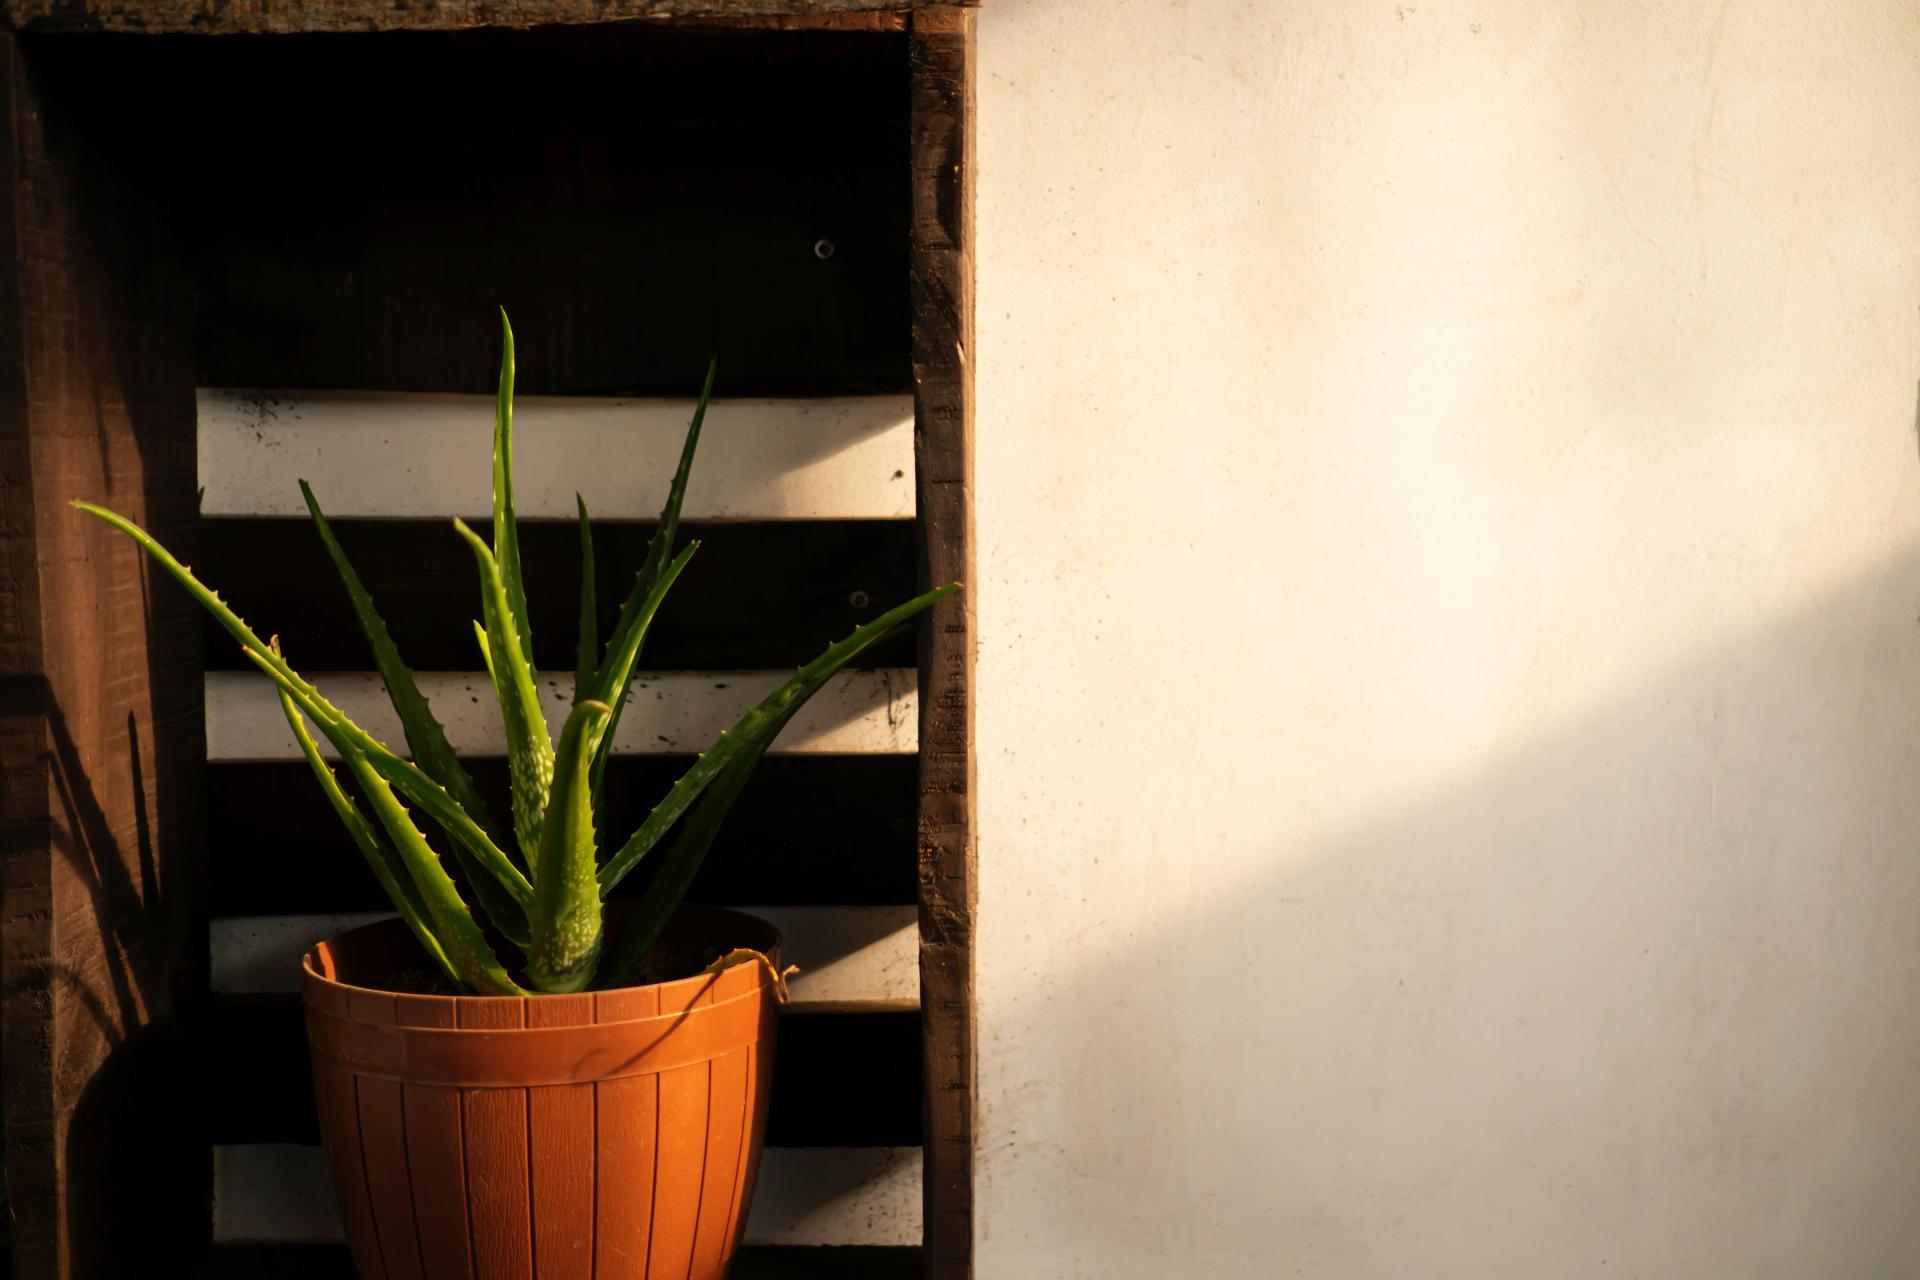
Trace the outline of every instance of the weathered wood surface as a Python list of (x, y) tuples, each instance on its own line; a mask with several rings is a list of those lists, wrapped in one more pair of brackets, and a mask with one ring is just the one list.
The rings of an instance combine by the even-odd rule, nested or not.
[[(975, 890), (973, 811), (973, 596), (968, 590), (938, 604), (924, 633), (920, 667), (921, 691), (919, 856), (924, 1069), (926, 1088), (924, 1211), (927, 1274), (935, 1280), (961, 1280), (972, 1275), (972, 1181), (975, 1060), (972, 945)], [(911, 262), (918, 502), (926, 582), (973, 581), (972, 479), (973, 185), (972, 156), (974, 14), (964, 6), (938, 5), (915, 10), (910, 27), (912, 170)]]
[[(186, 1106), (136, 1108), (141, 1092), (180, 1085), (163, 1031), (176, 992), (204, 992), (204, 877), (193, 864), (201, 799), (197, 613), (148, 575), (130, 550), (63, 507), (72, 485), (88, 485), (193, 554), (191, 386), (211, 382), (476, 391), (490, 375), (482, 301), (505, 295), (525, 333), (524, 389), (565, 394), (644, 394), (681, 389), (711, 349), (741, 353), (731, 394), (883, 393), (907, 386), (907, 184), (895, 177), (913, 146), (912, 357), (925, 578), (966, 578), (970, 258), (966, 161), (970, 22), (958, 6), (916, 14), (912, 36), (841, 41), (817, 93), (794, 95), (790, 79), (676, 132), (633, 133), (600, 109), (641, 92), (670, 96), (712, 61), (668, 30), (492, 32), (373, 41), (353, 129), (338, 130), (334, 98), (304, 114), (231, 112), (236, 96), (327, 82), (338, 45), (288, 40), (221, 64), (214, 42), (126, 42), (23, 39), (54, 70), (90, 140), (113, 139), (113, 155), (92, 160), (25, 81), (11, 37), (5, 38), (13, 149), (4, 151), (18, 257), (0, 268), (0, 637), (0, 777), (7, 899), (0, 954), (8, 991), (0, 1014), (19, 1276), (175, 1273), (171, 1231), (203, 1232), (205, 1116)], [(972, 1061), (969, 602), (943, 608), (922, 664), (933, 749), (921, 763), (922, 979), (939, 987), (925, 1020), (928, 1257), (938, 1276), (970, 1275)], [(546, 23), (629, 16), (627, 7), (594, 3), (371, 6), (80, 3), (6, 5), (0, 15), (36, 30), (323, 30), (357, 10), (391, 28), (480, 26), (540, 10)], [(615, 35), (673, 44), (643, 86), (633, 87), (624, 38), (565, 109), (461, 119), (439, 148), (422, 106), (544, 48), (528, 100), (551, 102)], [(124, 111), (125, 96), (78, 93), (108, 79), (127, 90), (191, 89), (192, 118), (232, 122), (219, 137)], [(354, 181), (298, 170), (302, 191), (326, 191), (326, 207), (263, 221), (273, 180), (296, 153)], [(630, 8), (811, 27), (824, 9), (715, 3)], [(860, 878), (839, 877), (831, 901), (907, 901), (876, 855)], [(172, 246), (153, 242), (169, 224), (186, 230), (200, 311), (181, 316)], [(814, 901), (822, 886), (791, 869), (747, 878), (774, 900)], [(790, 42), (835, 44), (803, 33), (764, 43), (751, 65), (777, 78)], [(899, 31), (898, 9), (857, 5), (837, 20)], [(835, 84), (897, 85), (898, 103), (836, 96)], [(96, 1129), (92, 1164), (65, 1155), (88, 1115)], [(676, 299), (693, 306), (659, 334), (635, 330)], [(789, 97), (810, 114), (764, 126), (765, 104)], [(840, 251), (825, 265), (809, 251), (819, 226), (832, 226)], [(706, 164), (758, 128), (769, 134), (729, 166)], [(111, 1180), (144, 1167), (165, 1169), (134, 1196)], [(229, 186), (183, 187), (181, 164), (223, 177)], [(183, 1135), (124, 1128), (142, 1115), (182, 1125)], [(250, 68), (247, 86), (207, 79), (215, 65)], [(899, 72), (912, 45), (912, 129)], [(634, 235), (632, 207), (664, 212)], [(514, 154), (510, 184), (485, 161)], [(228, 850), (257, 864), (265, 840)], [(112, 946), (100, 943), (102, 920), (124, 927)], [(105, 215), (146, 211), (137, 228)]]
[[(728, 1280), (911, 1280), (921, 1274), (921, 1249), (911, 1246), (746, 1246), (736, 1256)], [(217, 1246), (193, 1276), (195, 1280), (335, 1280), (356, 1280), (345, 1245), (304, 1243), (278, 1244), (251, 1243)]]
[[(911, 904), (917, 900), (914, 864), (915, 756), (792, 756), (763, 759), (697, 875), (692, 892), (694, 901), (822, 906)], [(214, 915), (385, 910), (386, 896), (349, 843), (304, 762), (212, 766), (207, 779), (211, 895)], [(690, 757), (615, 757), (607, 769), (606, 831), (632, 831), (691, 762)], [(471, 761), (479, 792), (497, 813), (506, 813), (508, 771), (504, 759)]]
[(878, 11), (747, 16), (698, 16), (679, 20), (682, 24), (716, 28), (765, 29), (784, 31), (901, 32), (907, 29), (910, 13), (904, 8)]
[[(682, 524), (682, 539), (700, 541), (701, 548), (668, 597), (646, 638), (643, 661), (652, 670), (750, 670), (800, 666), (880, 612), (915, 595), (916, 533), (909, 521), (796, 521), (783, 523)], [(204, 519), (194, 568), (259, 630), (282, 635), (290, 658), (305, 674), (366, 668), (371, 654), (336, 572), (310, 523), (303, 520)], [(405, 660), (418, 671), (464, 670), (477, 664), (477, 648), (471, 626), (475, 585), (472, 555), (445, 521), (335, 520), (334, 531), (380, 609)], [(569, 671), (575, 659), (580, 565), (578, 530), (566, 524), (526, 522), (520, 534), (537, 670)], [(608, 636), (655, 526), (594, 520), (599, 635)], [(255, 670), (232, 639), (209, 618), (202, 629), (209, 670)], [(913, 638), (903, 634), (875, 646), (855, 660), (856, 668), (914, 665)]]
[(913, 0), (399, 0), (158, 0), (8, 0), (3, 11), (9, 25), (26, 30), (217, 34), (276, 34), (460, 29), (661, 20), (793, 30), (874, 31), (900, 30)]
[[(910, 390), (905, 39), (896, 35), (687, 30), (671, 23), (404, 34), (364, 40), (39, 39), (37, 52), (115, 89), (111, 102), (166, 101), (167, 112), (117, 113), (130, 146), (167, 157), (165, 180), (150, 194), (168, 204), (187, 237), (196, 290), (195, 373), (200, 386), (488, 394), (497, 376), (499, 305), (513, 316), (521, 396), (690, 396), (717, 353), (717, 397), (901, 394)], [(343, 57), (353, 66), (354, 92), (337, 92)]]
[(81, 109), (80, 84), (45, 74), (10, 35), (0, 35), (0, 75), (11, 126), (0, 142), (7, 197), (0, 205), (8, 253), (0, 264), (0, 669), (0, 854), (5, 900), (0, 933), (0, 1075), (16, 1280), (180, 1273), (205, 1234), (206, 1146), (189, 1107), (184, 1024), (205, 981), (205, 915), (201, 854), (201, 685), (195, 605), (154, 580), (131, 543), (66, 505), (78, 495), (109, 502), (174, 542), (191, 544), (195, 468), (187, 295), (177, 252), (162, 224), (145, 216), (144, 181)]
[[(917, 1249), (922, 1235), (919, 1151), (911, 1147), (768, 1147), (763, 1150), (747, 1228), (746, 1243), (779, 1250), (825, 1247), (835, 1256), (858, 1257), (857, 1249)], [(216, 1148), (214, 1246), (310, 1243), (341, 1239), (342, 1228), (324, 1155), (319, 1147), (281, 1144)], [(647, 1188), (641, 1179), (616, 1187), (602, 1177), (603, 1214), (643, 1203)], [(843, 1280), (839, 1273), (773, 1269), (735, 1272), (728, 1280), (751, 1274), (790, 1280), (821, 1273)], [(687, 1267), (653, 1266), (648, 1276), (687, 1277)], [(601, 1268), (603, 1280), (630, 1280), (636, 1269)], [(431, 1185), (461, 1194), (457, 1169)], [(482, 1268), (477, 1280), (500, 1280), (514, 1271)], [(279, 1280), (281, 1271), (248, 1272), (249, 1280)], [(535, 1277), (519, 1274), (515, 1280), (549, 1280), (543, 1267)], [(693, 1272), (697, 1280), (719, 1280), (712, 1272)]]
[[(911, 1010), (879, 1013), (796, 1013), (782, 1016), (768, 1136), (770, 1145), (786, 1147), (912, 1147), (921, 1143), (920, 1072), (917, 1060), (919, 1019)], [(214, 1000), (196, 1093), (213, 1103), (205, 1138), (215, 1144), (312, 1143), (318, 1140), (305, 1034), (297, 996), (225, 996)]]
[[(299, 483), (306, 479), (332, 519), (433, 519), (483, 519), (491, 516), (490, 453), (495, 396), (203, 389), (198, 393), (201, 512), (207, 516), (308, 518)], [(900, 396), (716, 399), (706, 417), (697, 467), (686, 491), (681, 518), (692, 521), (906, 520), (913, 515), (911, 398)], [(517, 396), (514, 414), (516, 436), (539, 446), (516, 455), (515, 510), (520, 520), (575, 522), (581, 498), (596, 521), (650, 520), (656, 517), (679, 462), (695, 399)]]
[[(638, 673), (628, 696), (628, 710), (609, 744), (613, 755), (692, 756), (709, 749), (742, 715), (791, 677), (791, 670)], [(819, 755), (914, 754), (917, 695), (913, 670), (883, 668), (836, 672), (793, 717), (768, 748), (769, 756), (807, 754)], [(301, 750), (287, 725), (276, 687), (260, 672), (217, 672), (206, 676), (207, 759), (213, 764), (301, 760)], [(430, 701), (453, 749), (464, 758), (505, 757), (507, 742), (487, 672), (414, 672), (419, 692)], [(382, 742), (404, 744), (404, 730), (378, 672), (335, 672), (316, 675), (315, 682), (334, 705)], [(573, 673), (539, 672), (533, 687), (551, 731), (563, 724), (575, 697)], [(331, 742), (321, 754), (337, 758)]]
[[(911, 1014), (918, 1009), (918, 940), (916, 912), (912, 906), (747, 906), (741, 909), (768, 921), (781, 931), (783, 961), (800, 967), (788, 980), (790, 999), (782, 1011), (786, 1015), (890, 1012)], [(212, 989), (216, 994), (248, 995), (290, 994), (299, 990), (300, 957), (316, 943), (350, 929), (392, 916), (389, 912), (264, 915), (213, 918), (211, 932)], [(909, 1038), (910, 1076), (918, 1077), (917, 1026)], [(910, 1106), (917, 1144), (917, 1099)]]

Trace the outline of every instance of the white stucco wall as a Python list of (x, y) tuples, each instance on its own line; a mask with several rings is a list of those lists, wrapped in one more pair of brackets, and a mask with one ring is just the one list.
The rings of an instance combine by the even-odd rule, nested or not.
[(1920, 8), (1910, 2), (987, 0), (980, 19), (978, 422), (981, 1125), (977, 1233), (983, 1280), (1495, 1277), (1872, 1278), (1920, 1274), (1920, 325)]

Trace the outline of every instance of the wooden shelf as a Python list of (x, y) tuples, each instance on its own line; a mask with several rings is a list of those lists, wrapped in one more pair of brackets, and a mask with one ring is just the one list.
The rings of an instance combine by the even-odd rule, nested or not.
[[(738, 1254), (728, 1280), (918, 1280), (922, 1273), (922, 1249), (911, 1247), (807, 1247), (747, 1246)], [(218, 1245), (190, 1280), (327, 1280), (355, 1280), (345, 1246), (322, 1244)]]
[[(883, 429), (823, 433), (789, 475), (839, 462), (845, 501), (769, 506), (718, 500), (701, 511), (714, 587), (681, 593), (652, 656), (680, 674), (655, 700), (704, 707), (738, 678), (803, 661), (873, 606), (971, 573), (971, 7), (896, 0), (0, 0), (1, 235), (19, 251), (0, 257), (0, 669), (0, 774), (6, 781), (0, 1071), (11, 1222), (6, 1274), (28, 1280), (129, 1275), (348, 1276), (345, 1252), (307, 1232), (238, 1231), (207, 1256), (216, 1157), (310, 1137), (297, 1010), (285, 994), (220, 992), (210, 960), (216, 919), (231, 963), (237, 922), (379, 908), (295, 762), (226, 735), (231, 652), (207, 647), (204, 618), (118, 535), (68, 508), (73, 497), (105, 501), (182, 553), (322, 676), (365, 668), (350, 622), (330, 599), (303, 637), (304, 581), (327, 572), (284, 508), (231, 503), (206, 481), (196, 388), (279, 386), (364, 398), (383, 421), (407, 395), (480, 395), (493, 378), (495, 305), (507, 306), (521, 335), (522, 393), (564, 398), (683, 396), (718, 349), (725, 396), (886, 409)], [(897, 946), (785, 1025), (771, 1136), (795, 1168), (825, 1150), (912, 1208), (879, 1232), (826, 1185), (820, 1208), (772, 1223), (740, 1260), (733, 1279), (972, 1276), (972, 602), (961, 594), (847, 680), (914, 718), (861, 737), (836, 723), (830, 750), (772, 758), (696, 884), (696, 899), (799, 909), (843, 941), (884, 915)], [(352, 515), (353, 468), (338, 480), (343, 543), (364, 548), (408, 656), (421, 671), (469, 672), (470, 568), (422, 529), (443, 499), (409, 483)], [(620, 760), (610, 822), (659, 792), (700, 736), (657, 733)], [(529, 523), (541, 581), (572, 580), (568, 528)], [(606, 501), (608, 550), (639, 546), (650, 508)], [(555, 670), (566, 670), (571, 611), (535, 619)], [(768, 441), (794, 444), (779, 405), (761, 416)], [(505, 769), (482, 759), (475, 772), (496, 799)], [(194, 38), (243, 31), (285, 37), (237, 42)], [(608, 452), (582, 418), (586, 453)]]
[[(397, 5), (388, 0), (337, 0), (321, 6), (296, 0), (269, 0), (240, 4), (220, 0), (81, 0), (9, 0), (2, 11), (13, 28), (27, 31), (224, 34), (281, 34), (427, 30), (601, 23), (636, 20), (767, 28), (776, 30), (895, 31), (904, 29), (915, 0), (470, 0), (415, 7)], [(954, 3), (977, 4), (979, 0), (949, 0)]]

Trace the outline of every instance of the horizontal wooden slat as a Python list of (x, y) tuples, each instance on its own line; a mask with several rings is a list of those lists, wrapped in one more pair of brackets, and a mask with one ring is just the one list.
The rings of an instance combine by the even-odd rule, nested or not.
[[(905, 1146), (920, 1142), (920, 1019), (915, 1011), (797, 1014), (781, 1018), (767, 1133), (769, 1146)], [(298, 996), (221, 996), (214, 1001), (200, 1075), (210, 1137), (214, 1143), (305, 1143), (318, 1141), (303, 1017)]]
[[(792, 674), (785, 672), (668, 672), (637, 675), (614, 742), (615, 754), (677, 755), (704, 751), (743, 713)], [(917, 693), (914, 672), (889, 668), (841, 672), (826, 684), (791, 721), (771, 748), (770, 754), (908, 754), (917, 748)], [(208, 672), (205, 687), (207, 751), (209, 762), (286, 760), (301, 758), (273, 685), (263, 674), (244, 672)], [(485, 673), (417, 672), (417, 682), (456, 751), (466, 755), (504, 756), (507, 747), (498, 703)], [(378, 739), (404, 749), (404, 735), (378, 674), (337, 672), (314, 677), (327, 699)], [(556, 736), (573, 701), (572, 674), (542, 673), (537, 680), (550, 725)]]
[[(918, 1148), (769, 1148), (764, 1153), (746, 1234), (750, 1244), (915, 1246), (921, 1239), (921, 1153)], [(323, 1152), (317, 1145), (261, 1144), (215, 1146), (213, 1236), (215, 1242), (335, 1240), (342, 1235)]]
[[(355, 93), (338, 93), (342, 49), (328, 38), (246, 42), (183, 38), (36, 49), (34, 55), (77, 83), (114, 84), (119, 92), (85, 104), (99, 133), (138, 166), (153, 213), (172, 211), (192, 254), (199, 385), (374, 388), (485, 393), (496, 362), (497, 303), (508, 307), (520, 338), (520, 388), (528, 394), (686, 394), (718, 351), (723, 395), (908, 390), (906, 75), (904, 37), (801, 32), (691, 32), (633, 21), (590, 28), (404, 34), (353, 48)], [(127, 113), (118, 103), (166, 100), (167, 112)], [(824, 237), (837, 249), (824, 259), (813, 248)]]
[[(849, 1246), (746, 1245), (736, 1253), (728, 1280), (919, 1280), (922, 1274), (922, 1250), (917, 1246)], [(206, 1259), (192, 1272), (195, 1280), (358, 1280), (344, 1243), (235, 1243), (213, 1245)]]
[[(307, 479), (330, 518), (486, 518), (491, 512), (492, 397), (394, 393), (296, 392), (202, 389), (198, 392), (201, 511), (208, 516), (303, 516), (307, 513), (297, 482)], [(901, 519), (913, 516), (912, 402), (909, 396), (723, 400), (710, 406), (682, 512), (700, 520)], [(694, 406), (691, 400), (527, 397), (515, 404), (514, 505), (520, 519), (576, 519), (576, 491), (599, 518), (648, 519), (657, 516), (674, 474)]]
[[(641, 661), (658, 670), (765, 669), (800, 666), (866, 621), (915, 594), (914, 527), (902, 521), (801, 521), (774, 523), (682, 525), (682, 540), (699, 539), (700, 551), (673, 587), (649, 631)], [(203, 520), (193, 561), (195, 570), (263, 634), (279, 633), (291, 659), (304, 672), (367, 669), (373, 661), (347, 598), (315, 530), (307, 520)], [(471, 622), (478, 612), (478, 587), (473, 554), (444, 521), (333, 521), (333, 530), (374, 599), (405, 661), (418, 670), (465, 670), (479, 662)], [(578, 618), (579, 544), (574, 527), (530, 521), (519, 531), (536, 662), (541, 669), (571, 670), (575, 664)], [(607, 637), (633, 581), (653, 525), (595, 521), (598, 637)], [(208, 669), (252, 670), (237, 644), (207, 615), (204, 650)], [(914, 636), (905, 632), (861, 654), (855, 666), (914, 666)]]
[(769, 1148), (764, 1156), (745, 1239), (758, 1243), (797, 1245), (916, 1245), (922, 1240), (922, 1153), (918, 1147), (892, 1148)]
[[(914, 821), (918, 800), (915, 756), (779, 756), (763, 759), (723, 825), (691, 891), (696, 901), (796, 905), (901, 905), (917, 901)], [(388, 901), (337, 821), (304, 762), (216, 764), (207, 770), (211, 908), (215, 916), (385, 910)], [(623, 756), (610, 761), (600, 826), (613, 839), (622, 839), (635, 828), (691, 762), (691, 757)], [(498, 820), (508, 814), (506, 761), (497, 757), (467, 761), (481, 796)], [(645, 861), (621, 891), (637, 893), (651, 871)]]
[(602, 24), (631, 19), (671, 20), (673, 30), (716, 28), (747, 30), (882, 32), (904, 30), (906, 13), (889, 9), (903, 0), (499, 0), (484, 6), (469, 4), (418, 9), (384, 0), (336, 0), (320, 7), (298, 0), (255, 0), (251, 3), (181, 5), (150, 0), (92, 0), (80, 9), (52, 0), (8, 0), (0, 9), (10, 26), (38, 32), (84, 33), (189, 34), (199, 39), (209, 34), (285, 35), (384, 32), (440, 32), (495, 27), (526, 28), (576, 24), (605, 29)]
[[(918, 1005), (918, 942), (916, 909), (909, 906), (749, 907), (745, 909), (772, 922), (783, 934), (783, 961), (801, 966), (790, 982), (788, 1012), (911, 1009)], [(299, 959), (316, 941), (389, 916), (386, 912), (345, 914), (258, 916), (215, 919), (211, 925), (211, 983), (214, 993), (236, 995), (293, 994), (300, 990)]]

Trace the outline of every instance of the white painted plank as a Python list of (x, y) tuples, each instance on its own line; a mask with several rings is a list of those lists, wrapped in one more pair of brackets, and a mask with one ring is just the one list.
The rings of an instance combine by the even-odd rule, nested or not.
[[(206, 516), (306, 516), (297, 480), (307, 478), (330, 517), (485, 517), (491, 510), (490, 438), (494, 397), (352, 392), (290, 392), (202, 389), (198, 393), (199, 477)], [(913, 516), (912, 402), (906, 395), (834, 398), (721, 400), (710, 407), (683, 509), (694, 520), (901, 519)], [(692, 400), (521, 397), (515, 404), (515, 506), (522, 518), (574, 518), (576, 489), (598, 518), (650, 519), (657, 515), (673, 475), (693, 408)]]
[[(692, 754), (706, 750), (746, 710), (791, 674), (762, 671), (646, 673), (636, 678), (613, 748), (617, 754)], [(882, 668), (840, 672), (794, 717), (770, 750), (775, 754), (910, 754), (917, 750), (917, 689), (914, 671)], [(299, 753), (270, 680), (256, 672), (208, 672), (205, 699), (208, 758), (214, 762), (297, 759)], [(505, 755), (505, 732), (490, 683), (483, 673), (421, 672), (415, 677), (457, 752), (479, 756)], [(377, 673), (325, 673), (313, 678), (324, 695), (378, 739), (403, 750), (404, 736)], [(557, 736), (572, 699), (572, 675), (541, 674), (539, 681), (550, 726)]]
[[(918, 940), (916, 908), (909, 906), (744, 907), (771, 922), (782, 932), (786, 960), (802, 967), (790, 984), (790, 1012), (800, 1013), (850, 1007), (911, 1009), (918, 1006)], [(299, 957), (318, 940), (390, 916), (380, 913), (232, 917), (212, 920), (210, 935), (212, 990), (225, 994), (273, 994), (299, 991)]]
[(782, 933), (785, 962), (801, 966), (790, 982), (791, 1013), (846, 1007), (916, 1009), (919, 1005), (919, 936), (917, 907), (909, 906), (794, 906), (742, 908), (771, 921)]
[(344, 1237), (323, 1148), (291, 1144), (215, 1145), (212, 1238), (217, 1242), (270, 1241), (295, 1242), (340, 1240)]
[(769, 1148), (765, 1150), (745, 1236), (748, 1243), (788, 1245), (919, 1245), (922, 1241), (922, 1153), (920, 1148)]
[(371, 912), (230, 917), (212, 919), (209, 930), (211, 990), (217, 994), (295, 994), (301, 990), (300, 957), (317, 942), (365, 924), (393, 917), (393, 913)]
[[(746, 1233), (748, 1243), (792, 1245), (914, 1245), (922, 1241), (920, 1148), (769, 1148), (765, 1150)], [(343, 1235), (322, 1150), (316, 1146), (261, 1144), (214, 1147), (213, 1239), (218, 1243), (339, 1240)]]

